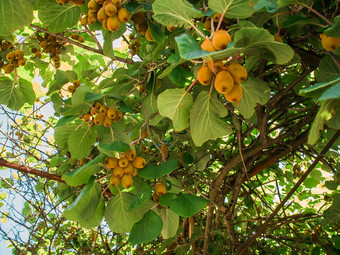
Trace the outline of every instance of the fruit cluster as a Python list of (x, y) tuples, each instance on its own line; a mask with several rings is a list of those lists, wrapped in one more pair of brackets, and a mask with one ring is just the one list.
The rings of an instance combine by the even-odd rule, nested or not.
[[(214, 79), (214, 86), (217, 91), (225, 96), (228, 101), (238, 104), (242, 96), (242, 89), (240, 83), (247, 79), (247, 71), (240, 64), (234, 63), (229, 64), (228, 62), (225, 66), (222, 60), (217, 60), (215, 61), (205, 61), (204, 66), (201, 67), (198, 72), (198, 81), (203, 85), (210, 85)], [(206, 38), (201, 45), (202, 49), (210, 52), (222, 50), (226, 48), (229, 42), (231, 42), (231, 38), (228, 32), (224, 30), (220, 30), (213, 33), (212, 39)]]
[(340, 37), (329, 37), (324, 34), (320, 34), (321, 42), (324, 49), (328, 51), (334, 51), (339, 47), (340, 43)]
[(139, 39), (137, 38), (132, 34), (129, 35), (130, 42), (128, 48), (130, 49), (130, 53), (132, 57), (133, 56), (139, 53), (139, 49), (141, 44), (140, 43)]
[(113, 122), (117, 122), (122, 119), (123, 115), (123, 111), (117, 110), (112, 107), (107, 107), (106, 105), (102, 105), (98, 102), (97, 102), (91, 107), (90, 111), (81, 116), (80, 118), (83, 119), (90, 124), (94, 123), (94, 124), (98, 125), (102, 125), (102, 124), (106, 127), (110, 127), (112, 123)]
[(221, 17), (221, 13), (216, 13), (211, 17), (213, 18), (208, 18), (206, 19), (204, 23), (204, 27), (207, 31), (211, 31), (212, 30), (211, 23), (211, 19), (214, 21), (212, 22), (219, 22), (219, 21)]
[(50, 58), (54, 64), (54, 67), (58, 69), (61, 65), (60, 61), (61, 61), (60, 57), (61, 53), (61, 48), (65, 45), (60, 41), (62, 40), (50, 34), (46, 34), (43, 36), (39, 35), (38, 34), (37, 39), (40, 43), (40, 45), (41, 49), (34, 48), (31, 49), (32, 53), (34, 53), (35, 57), (40, 58), (42, 57), (42, 53), (41, 50), (42, 49), (44, 53), (50, 54)]
[(133, 14), (131, 18), (131, 19), (135, 24), (137, 32), (142, 33), (140, 34), (145, 34), (148, 29), (148, 27), (147, 18), (144, 12), (138, 12), (134, 14)]
[(160, 197), (161, 196), (167, 193), (167, 189), (165, 184), (163, 182), (159, 182), (158, 184), (157, 182), (154, 188), (153, 199), (156, 202), (158, 202)]
[(80, 84), (79, 80), (74, 80), (72, 84), (73, 85), (68, 86), (67, 90), (69, 90), (67, 91), (73, 94), (80, 85)]
[(303, 175), (304, 173), (305, 172), (300, 169), (302, 168), (297, 165), (294, 165), (293, 168), (293, 176), (294, 180), (296, 178), (301, 178)]
[(0, 68), (3, 68), (5, 73), (8, 74), (12, 73), (17, 67), (26, 65), (26, 60), (24, 57), (24, 51), (20, 50), (15, 50), (17, 51), (11, 51), (6, 54), (6, 57), (7, 63), (3, 60), (0, 61)]
[(88, 24), (94, 24), (97, 20), (102, 23), (104, 29), (112, 31), (117, 31), (120, 26), (120, 22), (127, 23), (130, 19), (130, 15), (125, 7), (121, 7), (122, 3), (121, 0), (91, 0), (88, 4), (88, 10), (89, 8), (88, 14), (81, 19), (81, 23), (84, 27)]
[(133, 181), (132, 176), (138, 176), (138, 169), (141, 169), (145, 167), (146, 163), (145, 159), (141, 157), (136, 157), (136, 152), (132, 149), (130, 149), (122, 154), (119, 158), (115, 157), (108, 157), (105, 162), (105, 167), (113, 171), (112, 176), (109, 182), (114, 185), (118, 185), (121, 183), (124, 188), (128, 188), (133, 185)]

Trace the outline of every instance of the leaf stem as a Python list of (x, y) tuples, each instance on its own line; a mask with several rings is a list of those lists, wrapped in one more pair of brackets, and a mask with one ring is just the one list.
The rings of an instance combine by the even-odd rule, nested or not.
[(185, 95), (190, 91), (193, 86), (197, 83), (198, 79), (197, 77), (193, 82), (188, 88), (185, 92)]
[(218, 25), (216, 29), (217, 32), (220, 28), (222, 24), (223, 19), (227, 10), (226, 8), (221, 15)]
[(191, 25), (202, 38), (206, 38), (206, 36), (192, 23), (190, 23)]

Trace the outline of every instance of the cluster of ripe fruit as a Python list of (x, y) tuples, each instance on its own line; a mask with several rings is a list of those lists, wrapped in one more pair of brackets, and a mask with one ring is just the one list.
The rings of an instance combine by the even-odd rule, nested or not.
[[(17, 51), (11, 51), (6, 54), (6, 63), (4, 60), (0, 60), (0, 69), (3, 68), (5, 73), (8, 74), (12, 73), (17, 67), (26, 65), (26, 60), (24, 57), (24, 51), (20, 50), (15, 50)], [(8, 43), (8, 45), (11, 45), (11, 43)], [(4, 43), (7, 45), (7, 42)], [(11, 49), (13, 49), (12, 46)]]
[(121, 0), (91, 0), (88, 4), (88, 10), (89, 8), (88, 14), (81, 19), (81, 23), (84, 27), (88, 24), (94, 24), (97, 20), (102, 23), (104, 29), (112, 31), (117, 31), (120, 26), (120, 22), (127, 23), (130, 19), (130, 15), (125, 7), (121, 7), (122, 3)]
[(42, 53), (41, 50), (42, 49), (44, 53), (49, 54), (55, 68), (59, 69), (61, 65), (60, 60), (61, 62), (60, 54), (61, 56), (61, 49), (64, 45), (64, 43), (58, 38), (50, 34), (46, 34), (43, 36), (39, 35), (34, 39), (37, 39), (40, 43), (40, 45), (41, 49), (35, 48), (32, 48), (31, 50), (35, 57), (40, 58), (42, 57)]
[[(133, 14), (131, 18), (131, 20), (135, 23), (136, 31), (144, 35), (145, 35), (146, 39), (151, 42), (152, 41), (154, 41), (154, 38), (153, 40), (147, 21), (147, 17), (145, 13), (143, 12), (138, 12), (134, 14)], [(170, 26), (169, 27), (170, 29)]]
[(167, 193), (167, 189), (165, 184), (163, 182), (159, 182), (158, 184), (157, 182), (154, 188), (154, 192), (152, 197), (155, 202), (158, 202), (160, 197), (161, 196)]
[(139, 49), (141, 44), (140, 43), (139, 39), (137, 38), (132, 34), (129, 35), (130, 42), (128, 46), (129, 50), (130, 48), (130, 52), (131, 56), (133, 56), (139, 53)]
[(321, 42), (324, 49), (328, 51), (334, 51), (339, 47), (340, 43), (340, 37), (329, 37), (324, 34), (320, 34)]
[(132, 149), (130, 149), (122, 154), (119, 158), (115, 157), (108, 157), (105, 162), (105, 167), (112, 171), (112, 176), (110, 179), (110, 183), (114, 185), (118, 185), (121, 183), (124, 188), (128, 188), (133, 185), (133, 181), (132, 176), (138, 176), (138, 170), (144, 168), (146, 164), (145, 158), (140, 157), (136, 157), (136, 152)]
[[(233, 63), (225, 65), (222, 60), (218, 60), (214, 61), (205, 61), (205, 65), (199, 69), (198, 74), (198, 81), (203, 85), (210, 85), (214, 79), (214, 86), (217, 91), (225, 96), (228, 101), (238, 104), (242, 96), (242, 89), (240, 83), (247, 79), (247, 72), (245, 68), (239, 64)], [(201, 45), (202, 49), (210, 52), (217, 51), (225, 49), (231, 40), (231, 38), (228, 32), (224, 30), (220, 30), (213, 33), (212, 39), (206, 38)]]
[(68, 86), (67, 90), (69, 90), (67, 91), (73, 94), (80, 85), (80, 81), (78, 80), (74, 80), (72, 84), (73, 85)]
[(117, 110), (112, 107), (107, 107), (106, 105), (102, 105), (98, 102), (97, 102), (91, 107), (90, 111), (81, 116), (80, 118), (86, 121), (87, 123), (91, 124), (102, 125), (102, 124), (106, 127), (110, 127), (112, 123), (113, 122), (117, 122), (122, 119), (123, 115), (123, 111)]
[(293, 176), (294, 180), (296, 178), (301, 178), (303, 175), (304, 173), (305, 172), (300, 169), (302, 168), (297, 165), (294, 165), (293, 168)]

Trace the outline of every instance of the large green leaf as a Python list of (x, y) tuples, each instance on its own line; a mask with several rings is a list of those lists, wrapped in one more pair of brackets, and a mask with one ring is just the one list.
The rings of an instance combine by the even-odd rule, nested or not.
[(103, 200), (100, 204), (101, 199), (101, 188), (100, 184), (94, 182), (96, 178), (91, 178), (82, 191), (76, 200), (69, 206), (64, 210), (63, 215), (69, 220), (77, 221), (78, 222), (85, 227), (89, 228), (94, 227), (99, 225), (103, 217), (104, 213), (104, 208), (103, 210), (104, 205)]
[(266, 30), (261, 28), (251, 27), (246, 27), (248, 28), (243, 28), (236, 32), (233, 38), (235, 42), (235, 47), (244, 48), (244, 53), (248, 55), (259, 56), (272, 62), (279, 64), (284, 64), (290, 61), (294, 57), (294, 52), (287, 44), (281, 43), (274, 41), (274, 37)]
[(333, 23), (333, 25), (326, 30), (324, 31), (326, 32), (324, 32), (326, 36), (339, 37), (340, 37), (340, 15), (338, 15), (338, 16), (334, 18)]
[[(163, 118), (163, 116), (159, 114), (157, 114), (151, 118), (150, 117), (154, 114), (158, 112), (157, 99), (154, 93), (151, 93), (145, 97), (144, 100), (144, 107), (141, 112), (141, 117), (146, 120), (147, 118), (147, 114), (150, 119), (149, 121), (150, 125), (157, 125)], [(145, 108), (145, 112), (144, 110)]]
[(62, 178), (68, 185), (73, 186), (79, 186), (83, 184), (87, 183), (91, 176), (98, 172), (101, 168), (106, 157), (105, 155), (101, 154), (94, 159), (89, 162), (85, 165), (63, 175)]
[(24, 102), (28, 103), (28, 104), (32, 105), (35, 103), (36, 97), (35, 92), (33, 88), (32, 83), (24, 79), (20, 78), (19, 79), (19, 85), (20, 89), (22, 92), (25, 98)]
[(303, 89), (298, 92), (303, 96), (317, 98), (315, 97), (320, 97), (324, 92), (333, 86), (340, 83), (340, 75), (339, 75), (327, 82), (318, 83), (308, 88)]
[(0, 18), (1, 22), (0, 31), (0, 36), (9, 36), (13, 34), (17, 30), (24, 28), (24, 26), (29, 25), (33, 19), (33, 0), (0, 0)]
[(190, 125), (191, 135), (194, 142), (197, 146), (201, 146), (205, 142), (209, 140), (213, 140), (218, 138), (222, 136), (229, 135), (232, 131), (228, 124), (227, 124), (218, 118), (225, 117), (228, 113), (225, 107), (218, 99), (215, 93), (210, 94), (206, 91), (201, 91), (195, 102), (191, 111), (190, 118)]
[(111, 199), (107, 205), (105, 212), (105, 218), (111, 230), (116, 233), (125, 233), (130, 232), (132, 227), (136, 222), (140, 220), (137, 214), (135, 209), (129, 210), (129, 206), (134, 197), (132, 194), (123, 192)]
[(203, 17), (203, 14), (198, 10), (194, 8), (191, 4), (186, 1), (180, 0), (156, 0), (152, 6), (154, 14), (153, 17), (156, 21), (166, 26), (179, 26), (191, 24), (193, 18), (198, 18)]
[(203, 199), (205, 198), (195, 196), (190, 194), (182, 194), (175, 199), (174, 199), (171, 205), (170, 206), (170, 210), (171, 210), (177, 214), (184, 217), (191, 217), (200, 211), (204, 208), (208, 201), (209, 200)]
[(154, 211), (150, 210), (149, 210), (140, 221), (135, 224), (134, 225), (131, 230), (131, 232), (129, 236), (129, 241), (132, 245), (136, 245), (140, 243), (146, 243), (153, 240), (154, 239), (161, 233), (163, 226), (162, 220), (161, 219)]
[(336, 194), (333, 199), (333, 202), (331, 207), (326, 210), (323, 214), (323, 218), (322, 222), (325, 227), (329, 224), (331, 223), (334, 224), (338, 224), (340, 221), (340, 194)]
[(106, 144), (99, 145), (98, 148), (100, 152), (105, 154), (110, 157), (114, 157), (115, 156), (115, 152), (124, 152), (130, 149), (130, 148), (127, 144), (120, 141), (116, 142), (114, 142)]
[(194, 38), (193, 38), (189, 35), (185, 33), (175, 38), (176, 42), (177, 42), (180, 54), (180, 56), (184, 59), (192, 59), (203, 58), (207, 60), (224, 59), (225, 59), (242, 51), (242, 48), (239, 48), (231, 47), (224, 50), (212, 52), (209, 52), (201, 49), (201, 47)]
[(92, 91), (90, 87), (88, 86), (80, 86), (73, 94), (71, 98), (72, 106), (75, 107), (79, 106), (85, 103), (85, 98), (88, 93)]
[(91, 128), (87, 125), (82, 125), (70, 134), (68, 138), (68, 147), (72, 157), (79, 160), (83, 158), (88, 156), (90, 154), (92, 145), (95, 143), (96, 137), (96, 133), (94, 128)]
[(74, 125), (64, 125), (66, 126), (56, 127), (55, 130), (54, 134), (55, 138), (55, 141), (58, 147), (63, 150), (68, 150), (68, 138), (71, 133), (76, 129), (76, 126)]
[(328, 99), (335, 99), (340, 98), (340, 81), (325, 91), (319, 98), (320, 102), (321, 101)]
[(116, 31), (112, 32), (108, 30), (102, 29), (102, 31), (104, 39), (103, 50), (105, 55), (109, 57), (114, 57), (113, 45), (113, 41), (119, 38), (125, 33), (126, 29), (126, 24), (121, 22), (120, 25), (119, 29)]
[(178, 167), (178, 160), (176, 159), (171, 159), (159, 165), (154, 165), (148, 164), (142, 169), (139, 170), (139, 176), (140, 176), (146, 179), (155, 178), (160, 178), (166, 175), (171, 173), (173, 171)]
[(5, 105), (9, 108), (13, 110), (19, 110), (24, 104), (26, 99), (20, 85), (13, 81), (8, 79), (1, 79), (0, 82), (0, 104), (4, 104)]
[(230, 18), (245, 18), (251, 16), (254, 11), (254, 8), (249, 4), (252, 3), (248, 0), (209, 0), (208, 5), (212, 10), (216, 12), (221, 13), (225, 12), (225, 17)]
[(163, 208), (158, 210), (155, 212), (159, 215), (162, 220), (163, 224), (163, 228), (161, 234), (164, 240), (175, 236), (177, 232), (179, 224), (179, 216), (168, 208)]
[[(322, 58), (319, 64), (319, 72), (316, 78), (319, 83), (328, 82), (340, 75), (340, 69), (330, 56), (324, 56), (326, 57)], [(340, 58), (335, 56), (333, 57), (337, 58), (339, 62), (340, 60)]]
[(142, 180), (141, 180), (138, 182), (134, 181), (134, 185), (136, 186), (137, 192), (131, 203), (129, 207), (129, 209), (134, 209), (139, 207), (143, 205), (150, 199), (152, 192), (152, 190), (149, 184), (146, 182)]
[(62, 32), (74, 26), (78, 23), (81, 13), (80, 7), (72, 4), (73, 3), (62, 5), (60, 5), (55, 2), (51, 2), (50, 6), (39, 9), (38, 14), (40, 20), (43, 24), (47, 26), (50, 31), (55, 33)]
[(173, 121), (174, 129), (177, 131), (181, 131), (187, 127), (188, 127), (188, 120), (190, 115), (190, 111), (193, 104), (192, 94), (185, 93), (185, 89), (168, 89), (159, 95), (157, 101), (158, 108), (161, 115), (169, 118)]
[(248, 78), (245, 82), (241, 83), (242, 91), (242, 97), (240, 101), (238, 107), (236, 104), (235, 106), (240, 112), (244, 117), (249, 118), (254, 114), (257, 103), (263, 105), (269, 100), (270, 96), (270, 87), (263, 81), (258, 79), (252, 78)]

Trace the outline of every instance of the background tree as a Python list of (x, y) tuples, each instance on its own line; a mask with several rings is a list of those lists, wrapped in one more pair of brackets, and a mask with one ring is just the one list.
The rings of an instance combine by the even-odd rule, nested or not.
[[(113, 1), (95, 0), (0, 0), (1, 69), (0, 84), (1, 137), (0, 166), (12, 170), (1, 177), (1, 220), (0, 233), (13, 249), (14, 254), (296, 254), (337, 254), (340, 249), (340, 238), (338, 234), (340, 197), (338, 190), (339, 181), (340, 73), (340, 16), (336, 16), (339, 8), (337, 1), (199, 0)], [(17, 202), (23, 200), (23, 208), (18, 210)], [(6, 221), (10, 221), (11, 229), (5, 228)]]

